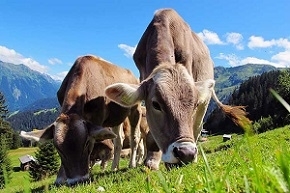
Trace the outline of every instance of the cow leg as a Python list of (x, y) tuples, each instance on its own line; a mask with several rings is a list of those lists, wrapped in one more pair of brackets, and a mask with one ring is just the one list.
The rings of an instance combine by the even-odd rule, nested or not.
[(111, 166), (112, 171), (115, 171), (119, 169), (119, 166), (120, 156), (123, 144), (122, 133), (123, 127), (123, 123), (120, 124), (120, 125), (113, 127), (112, 126), (113, 131), (117, 136), (114, 140), (114, 156), (113, 160), (112, 167)]
[(136, 167), (136, 162), (137, 152), (141, 136), (140, 129), (141, 115), (142, 117), (141, 106), (139, 105), (135, 108), (133, 107), (129, 116), (128, 117), (130, 122), (131, 128), (130, 141), (131, 153), (129, 167)]
[(102, 159), (101, 161), (101, 165), (100, 166), (102, 171), (105, 171), (105, 169), (107, 165), (107, 160)]
[(149, 131), (146, 137), (146, 147), (147, 149), (146, 158), (144, 162), (144, 165), (153, 170), (157, 170), (159, 169), (159, 165), (161, 160), (162, 153), (156, 143), (150, 131)]
[(136, 161), (137, 159), (137, 164), (140, 165), (143, 163), (143, 159), (145, 154), (144, 144), (144, 140), (142, 139), (141, 139), (138, 146), (137, 153), (137, 157)]

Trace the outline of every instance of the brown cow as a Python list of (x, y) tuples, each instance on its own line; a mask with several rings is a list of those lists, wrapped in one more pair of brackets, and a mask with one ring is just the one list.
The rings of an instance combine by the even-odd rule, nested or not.
[[(141, 115), (140, 108), (136, 105), (131, 108), (125, 108), (109, 100), (105, 95), (105, 88), (109, 85), (118, 82), (122, 82), (130, 84), (138, 84), (139, 82), (130, 71), (119, 67), (108, 62), (100, 58), (92, 56), (84, 56), (78, 58), (63, 81), (61, 86), (57, 94), (59, 102), (62, 105), (61, 114), (51, 126), (39, 132), (22, 132), (22, 136), (27, 138), (44, 139), (52, 139), (61, 159), (61, 166), (56, 180), (56, 184), (66, 184), (70, 185), (89, 180), (89, 156), (96, 141), (113, 138), (117, 135), (102, 127), (113, 127), (115, 132), (119, 134), (120, 125), (126, 117), (129, 117), (132, 128), (138, 130)], [(132, 141), (137, 143), (140, 139), (133, 139)]]
[(208, 48), (196, 34), (192, 32), (188, 24), (172, 9), (163, 9), (155, 12), (154, 17), (144, 33), (137, 46), (134, 56), (134, 60), (140, 72), (140, 77), (141, 83), (139, 87), (134, 87), (127, 84), (115, 84), (107, 87), (106, 92), (107, 96), (121, 105), (128, 107), (134, 105), (144, 99), (147, 112), (147, 119), (150, 130), (147, 139), (147, 157), (144, 164), (153, 169), (158, 169), (162, 151), (162, 159), (168, 166), (175, 165), (179, 166), (185, 164), (196, 161), (198, 153), (196, 143), (203, 126), (203, 119), (205, 115), (211, 96), (223, 110), (236, 121), (245, 121), (249, 126), (250, 122), (245, 116), (244, 107), (233, 107), (222, 104), (216, 96), (214, 89), (214, 78), (213, 63)]

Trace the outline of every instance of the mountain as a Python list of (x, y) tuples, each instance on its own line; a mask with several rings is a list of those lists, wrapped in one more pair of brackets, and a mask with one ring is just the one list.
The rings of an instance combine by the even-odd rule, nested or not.
[[(261, 75), (262, 73), (271, 71), (275, 70), (279, 70), (280, 69), (274, 67), (274, 66), (269, 65), (257, 64), (246, 64), (246, 65), (234, 67), (227, 68), (219, 66), (214, 68), (214, 77), (216, 82), (215, 86), (215, 90), (219, 100), (225, 104), (227, 104), (229, 96), (233, 93), (234, 90), (238, 88), (241, 83), (247, 80), (251, 77)], [(205, 116), (205, 122), (209, 116), (217, 106), (215, 102), (211, 101), (208, 108), (207, 112)]]
[(227, 68), (223, 67), (215, 67), (214, 70), (214, 77), (216, 82), (215, 87), (216, 92), (220, 100), (225, 101), (226, 101), (228, 97), (234, 90), (236, 88), (243, 82), (249, 78), (255, 76), (260, 75), (265, 72), (273, 71), (274, 70), (279, 70), (273, 66), (269, 65), (255, 64), (246, 64), (246, 65), (234, 67)]
[(45, 74), (43, 74), (33, 70), (22, 64), (17, 65), (0, 61), (0, 91), (4, 94), (6, 101), (7, 106), (8, 104), (8, 110), (11, 112), (18, 110), (22, 110), (26, 107), (39, 100), (43, 100), (47, 98), (55, 98), (56, 101), (56, 92), (60, 86), (60, 82), (52, 79), (52, 78)]

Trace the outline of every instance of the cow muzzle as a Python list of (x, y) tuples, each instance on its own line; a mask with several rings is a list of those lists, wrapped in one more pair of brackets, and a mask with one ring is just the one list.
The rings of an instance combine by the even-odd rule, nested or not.
[(76, 185), (90, 182), (90, 178), (89, 174), (82, 176), (78, 176), (74, 178), (69, 178), (67, 179), (61, 176), (58, 176), (58, 177), (55, 181), (54, 185), (58, 187), (63, 185), (70, 186), (74, 186)]
[(168, 150), (162, 155), (162, 160), (167, 164), (165, 164), (167, 168), (173, 166), (180, 166), (185, 165), (192, 162), (196, 160), (197, 155), (198, 151), (195, 143), (189, 142), (175, 142), (169, 145)]

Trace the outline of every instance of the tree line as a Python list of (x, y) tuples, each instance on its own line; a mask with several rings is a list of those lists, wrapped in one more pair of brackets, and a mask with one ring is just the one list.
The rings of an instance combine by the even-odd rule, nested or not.
[[(236, 88), (230, 97), (228, 104), (233, 105), (238, 105), (245, 106), (248, 113), (248, 116), (253, 123), (253, 128), (256, 133), (264, 132), (290, 123), (290, 119), (288, 111), (276, 100), (269, 90), (271, 88), (278, 92), (286, 101), (290, 101), (290, 70), (286, 69), (287, 70), (273, 71), (267, 72), (260, 75), (249, 78), (249, 79), (241, 84), (239, 88)], [(227, 117), (217, 107), (209, 117), (207, 121), (203, 127), (208, 130), (213, 134), (234, 133), (243, 133), (243, 131), (238, 127)]]
[(16, 131), (30, 131), (34, 129), (42, 129), (54, 122), (58, 116), (60, 112), (60, 108), (55, 108), (50, 110), (37, 112), (37, 113), (34, 111), (30, 111), (20, 112), (15, 115), (12, 116), (7, 119), (11, 124), (12, 128)]

